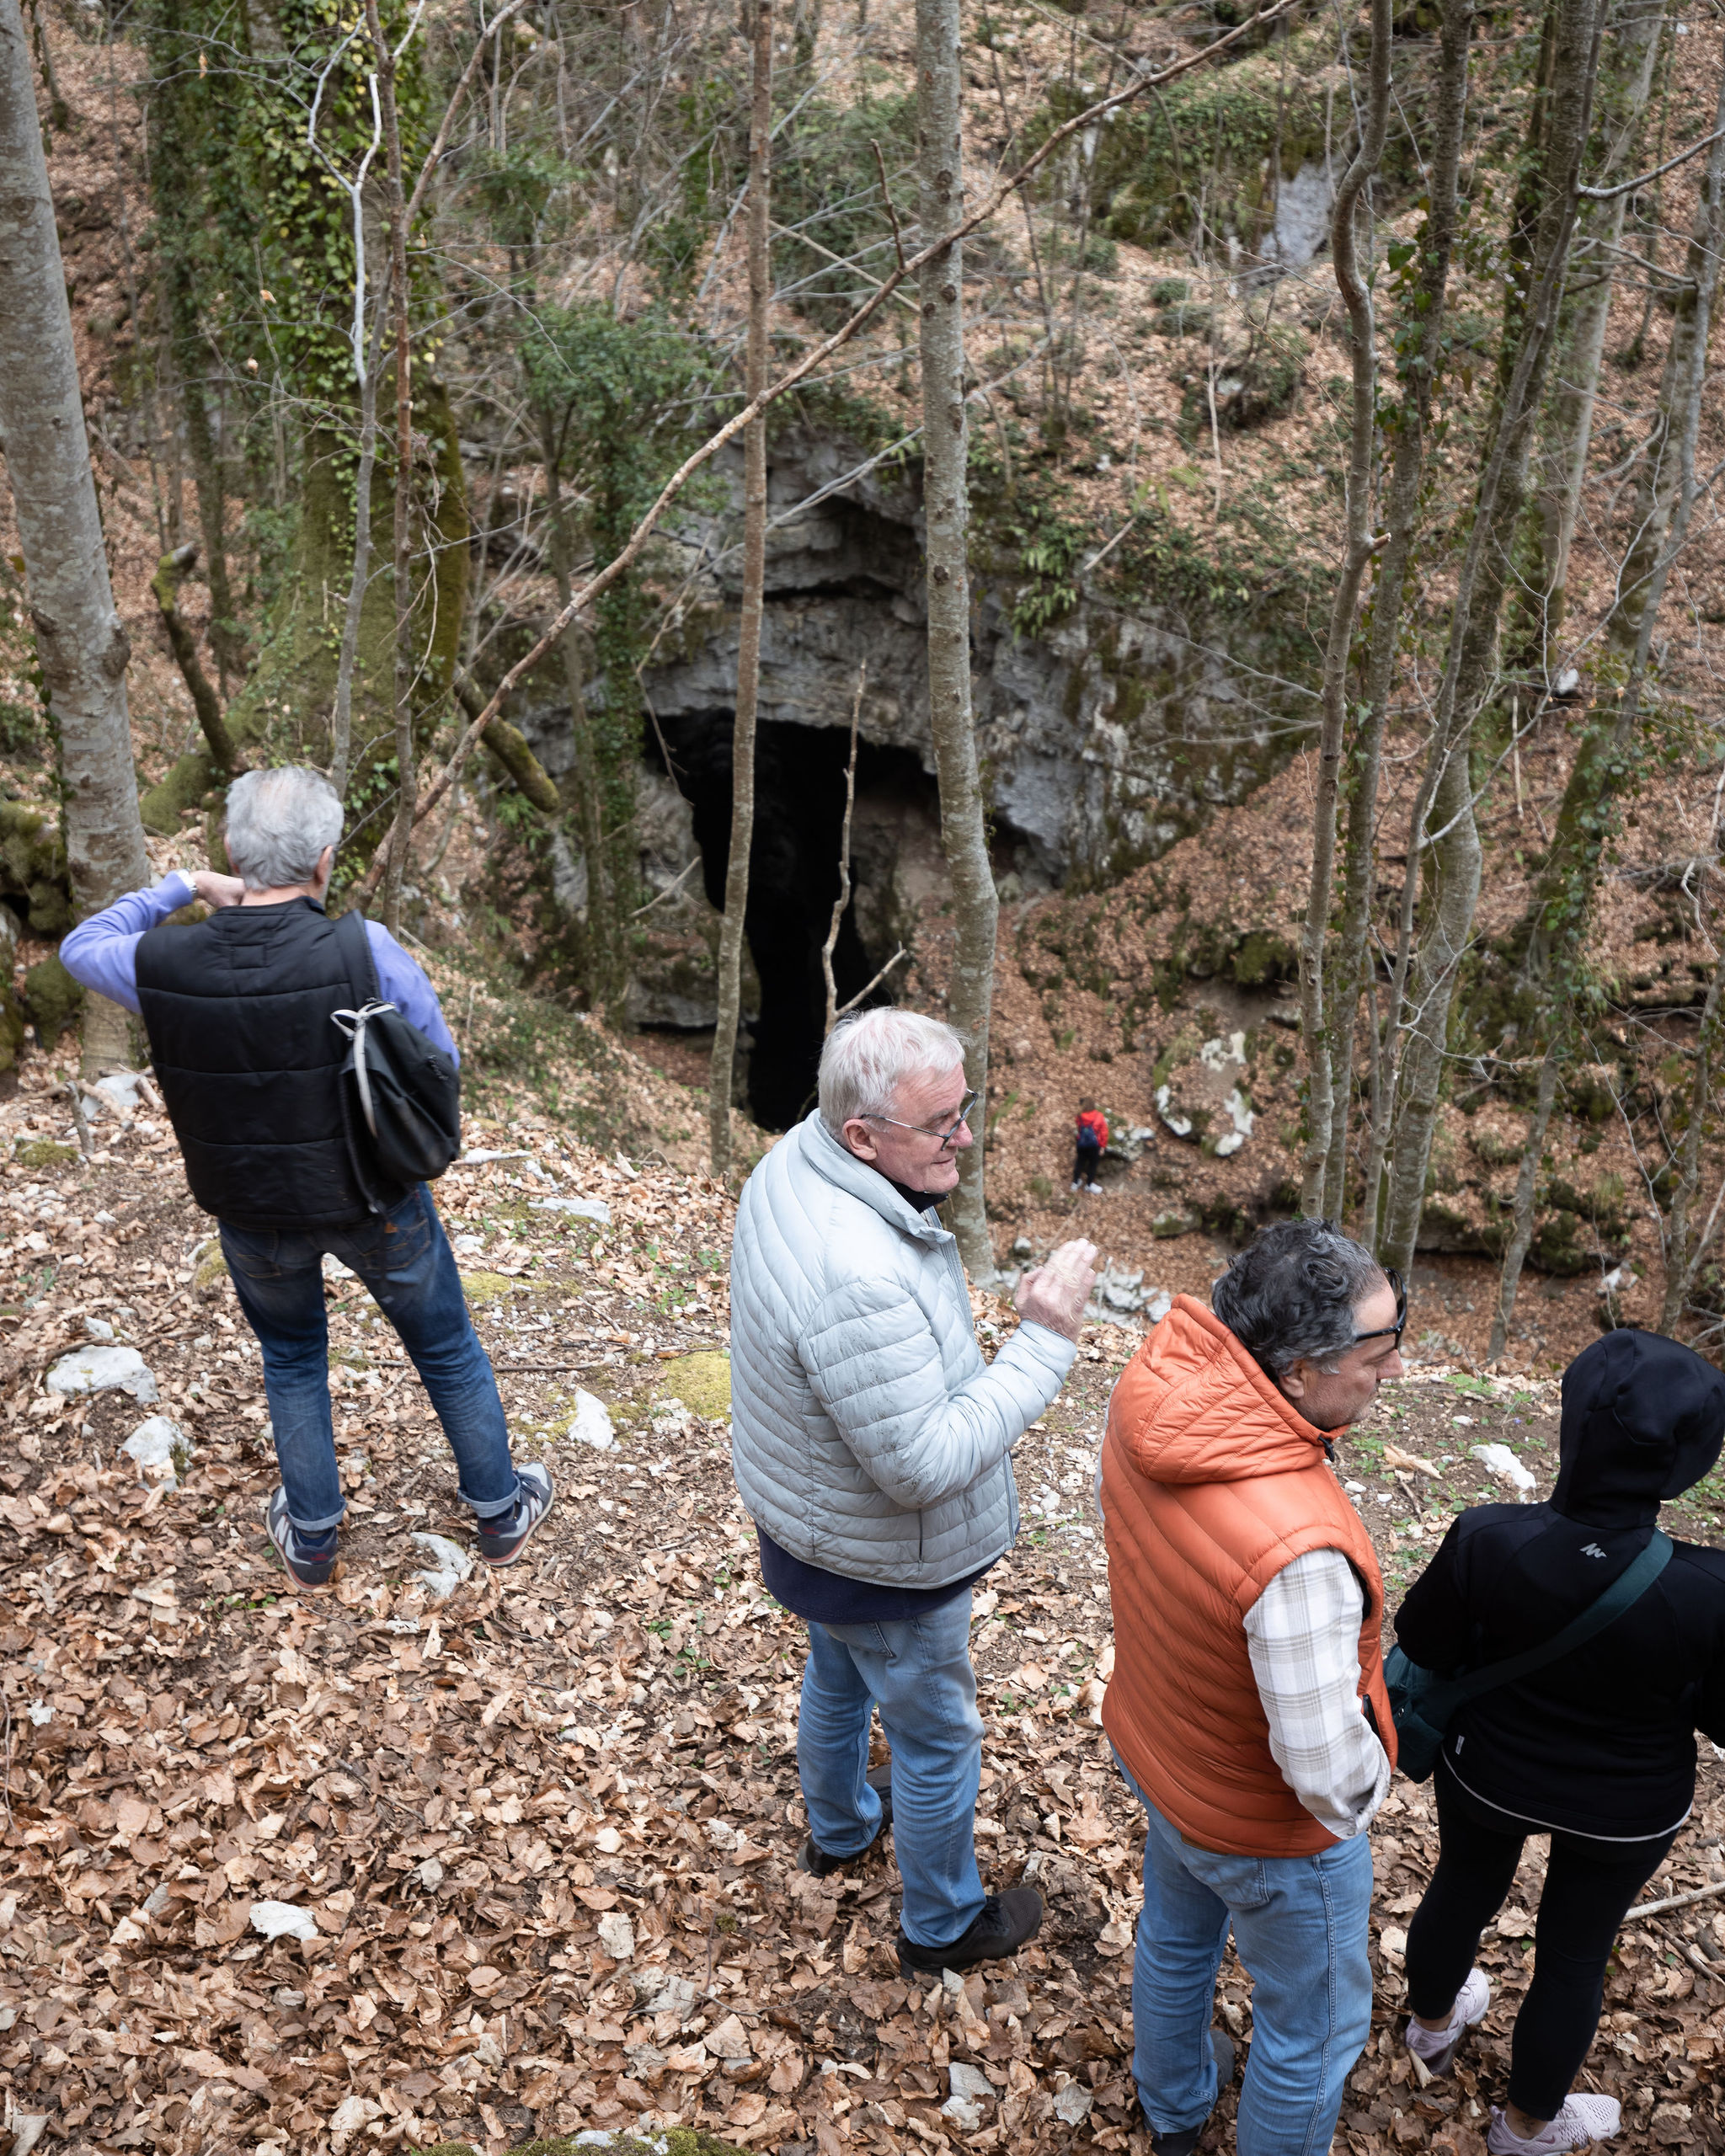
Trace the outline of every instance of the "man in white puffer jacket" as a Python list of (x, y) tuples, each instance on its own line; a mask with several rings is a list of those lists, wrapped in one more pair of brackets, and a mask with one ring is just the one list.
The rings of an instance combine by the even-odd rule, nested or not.
[[(777, 1144), (749, 1179), (740, 1205), (731, 1262), (734, 1465), (741, 1497), (759, 1531), (763, 1577), (771, 1593), (807, 1622), (810, 1643), (798, 1716), (798, 1769), (811, 1830), (798, 1863), (823, 1877), (862, 1855), (890, 1825), (904, 1886), (898, 1956), (906, 1974), (960, 1968), (1015, 1952), (1040, 1928), (1042, 1898), (1031, 1888), (984, 1894), (972, 1839), (983, 1737), (969, 1650), (971, 1587), (1012, 1545), (1019, 1519), (1010, 1450), (1056, 1396), (1071, 1364), (1093, 1276), (1094, 1245), (1074, 1241), (1021, 1281), (1015, 1300), (1023, 1322), (990, 1365), (981, 1359), (955, 1241), (932, 1210), (958, 1182), (959, 1152), (973, 1142), (959, 1037), (943, 1023), (885, 1008), (841, 1022), (822, 1053), (817, 1111)], [(868, 1774), (871, 1715), (876, 1705), (892, 1749), (891, 1768)]]

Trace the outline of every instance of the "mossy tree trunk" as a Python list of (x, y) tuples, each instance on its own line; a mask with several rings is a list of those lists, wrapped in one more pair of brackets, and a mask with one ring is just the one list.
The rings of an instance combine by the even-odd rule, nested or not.
[[(318, 430), (301, 442), (297, 530), (289, 572), (259, 639), (257, 656), (226, 715), (237, 757), (263, 750), (328, 768), (339, 654), (339, 635), (353, 583), (355, 458), (350, 438)], [(417, 513), (430, 552), (414, 592), (414, 634), (420, 675), (414, 707), (416, 750), (424, 751), (453, 684), (469, 573), (469, 510), (454, 415), (442, 382), (422, 370), (417, 386), (414, 419), (432, 454)], [(395, 616), (393, 578), (377, 574), (364, 587), (353, 675), (353, 728), (360, 744), (393, 739)], [(181, 757), (142, 798), (145, 828), (175, 834), (185, 813), (219, 792), (222, 777), (206, 749)], [(353, 763), (345, 793), (350, 827), (344, 853), (367, 859), (382, 834), (378, 814), (388, 759), (374, 747)], [(371, 545), (380, 554), (393, 548), (396, 488), (400, 478), (394, 458), (379, 457), (370, 508)]]
[[(131, 648), (113, 599), (85, 429), (66, 281), (38, 117), (27, 35), (18, 0), (0, 0), (0, 430), (25, 563), (29, 608), (59, 755), (68, 867), (77, 914), (85, 917), (150, 879), (133, 765), (125, 675)], [(130, 1062), (129, 1022), (120, 1007), (93, 994), (85, 1005), (83, 1058), (87, 1072)]]
[[(1587, 467), (1615, 275), (1629, 196), (1626, 192), (1610, 202), (1584, 201), (1578, 214), (1573, 258), (1583, 288), (1573, 303), (1551, 405), (1536, 507), (1540, 526), (1538, 582), (1523, 604), (1531, 616), (1530, 644), (1543, 671), (1564, 616), (1569, 563)], [(1664, 0), (1619, 0), (1606, 30), (1598, 96), (1597, 163), (1588, 176), (1593, 184), (1610, 184), (1634, 171), (1664, 21)]]
[(1372, 0), (1367, 109), (1359, 147), (1338, 190), (1330, 230), (1334, 275), (1349, 318), (1353, 357), (1350, 459), (1347, 475), (1344, 556), (1332, 605), (1322, 673), (1321, 731), (1315, 798), (1313, 861), (1300, 960), (1301, 1026), (1307, 1059), (1308, 1091), (1302, 1166), (1302, 1210), (1310, 1217), (1323, 1212), (1333, 1122), (1333, 1072), (1327, 996), (1326, 961), (1334, 877), (1338, 794), (1343, 745), (1349, 665), (1362, 584), (1373, 552), (1370, 511), (1376, 414), (1375, 335), (1370, 288), (1359, 267), (1356, 227), (1359, 206), (1382, 154), (1389, 115), (1392, 0)]
[[(716, 1022), (709, 1073), (709, 1150), (712, 1174), (723, 1180), (730, 1173), (732, 1086), (741, 990), (741, 970), (755, 816), (755, 753), (763, 622), (767, 495), (767, 421), (763, 411), (744, 430), (745, 518), (737, 684), (733, 734), (731, 819), (718, 964)], [(773, 25), (772, 0), (750, 0), (753, 52), (747, 240), (749, 296), (745, 394), (752, 402), (766, 386), (770, 355), (772, 88)]]
[[(973, 1280), (990, 1280), (996, 1270), (986, 1217), (984, 1163), (989, 1040), (998, 899), (991, 872), (972, 707), (967, 548), (969, 517), (961, 243), (955, 242), (932, 255), (920, 274), (926, 568), (930, 721), (939, 792), (943, 846), (953, 890), (955, 937), (948, 1002), (948, 1017), (964, 1042), (968, 1081), (983, 1097), (976, 1142), (960, 1155), (960, 1178), (953, 1202), (954, 1229), (962, 1257)], [(963, 216), (960, 28), (958, 0), (916, 0), (916, 37), (919, 212), (922, 233), (930, 237), (951, 230)]]

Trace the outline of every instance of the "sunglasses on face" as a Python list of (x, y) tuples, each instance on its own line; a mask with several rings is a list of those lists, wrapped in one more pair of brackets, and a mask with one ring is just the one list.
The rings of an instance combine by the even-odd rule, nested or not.
[(1397, 1299), (1396, 1319), (1392, 1326), (1354, 1334), (1353, 1344), (1358, 1345), (1366, 1341), (1382, 1337), (1392, 1337), (1398, 1347), (1407, 1322), (1407, 1294), (1402, 1278), (1394, 1267), (1385, 1267), (1385, 1277), (1395, 1292)]
[(939, 1139), (943, 1150), (949, 1149), (959, 1129), (966, 1126), (981, 1097), (980, 1091), (973, 1090), (966, 1092), (961, 1102), (955, 1120), (948, 1126), (939, 1129), (910, 1124), (883, 1115), (871, 1114), (867, 1118), (917, 1132)]

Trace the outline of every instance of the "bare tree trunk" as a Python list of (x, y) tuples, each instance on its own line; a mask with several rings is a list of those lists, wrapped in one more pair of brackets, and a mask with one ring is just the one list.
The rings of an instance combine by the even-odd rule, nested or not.
[[(964, 1041), (969, 1085), (982, 1095), (985, 1129), (988, 1048), (998, 902), (989, 856), (971, 700), (962, 242), (937, 249), (920, 271), (921, 367), (930, 721), (940, 797), (943, 844), (953, 888), (955, 934), (948, 1016)], [(916, 0), (919, 211), (921, 232), (930, 237), (955, 227), (964, 210), (959, 0)], [(961, 1174), (953, 1203), (953, 1225), (961, 1257), (973, 1280), (991, 1279), (995, 1267), (985, 1209), (984, 1144), (981, 1134), (960, 1155)]]
[(1691, 1083), (1688, 1123), (1678, 1155), (1678, 1179), (1669, 1217), (1665, 1241), (1665, 1288), (1658, 1330), (1671, 1335), (1681, 1319), (1706, 1247), (1707, 1234), (1693, 1237), (1690, 1221), (1699, 1178), (1704, 1128), (1711, 1099), (1712, 1068), (1719, 1047), (1725, 996), (1725, 943), (1716, 904), (1712, 925), (1719, 954), (1710, 984), (1695, 1050), (1695, 1070)]
[[(1550, 440), (1539, 501), (1541, 527), (1541, 587), (1531, 596), (1540, 651), (1546, 652), (1563, 619), (1569, 561), (1588, 461), (1617, 258), (1629, 197), (1626, 193), (1607, 203), (1584, 202), (1578, 214), (1573, 257), (1591, 282), (1575, 303), (1549, 421)], [(1598, 99), (1605, 150), (1599, 172), (1589, 174), (1589, 184), (1605, 184), (1632, 170), (1663, 29), (1665, 0), (1620, 0), (1609, 26)]]
[(1495, 1362), (1503, 1353), (1516, 1303), (1519, 1275), (1533, 1238), (1537, 1175), (1556, 1095), (1562, 1041), (1567, 1029), (1561, 1023), (1554, 1031), (1541, 1066), (1535, 1107), (1519, 1168), (1513, 1205), (1511, 1230), (1501, 1267), (1498, 1308), (1494, 1313), (1487, 1358)]
[[(66, 283), (38, 116), (26, 30), (17, 0), (0, 0), (0, 435), (23, 548), (38, 654), (59, 744), (67, 857), (76, 912), (83, 918), (150, 880), (133, 764), (125, 676), (131, 646), (114, 603), (83, 419)], [(90, 993), (84, 1007), (83, 1062), (87, 1074), (131, 1062), (126, 1013), (108, 1000)]]
[[(1338, 1221), (1345, 1214), (1357, 1007), (1373, 976), (1368, 953), (1374, 874), (1374, 840), (1384, 735), (1399, 651), (1406, 584), (1418, 520), (1426, 434), (1456, 228), (1472, 14), (1471, 0), (1445, 0), (1440, 24), (1426, 221), (1417, 237), (1418, 268), (1403, 317), (1403, 392), (1397, 413), (1386, 528), (1369, 630), (1365, 711), (1353, 752), (1354, 784), (1349, 803), (1338, 972), (1345, 1003), (1332, 1022), (1332, 1110), (1322, 1210)], [(1383, 1094), (1384, 1058), (1373, 1054), (1373, 1155), (1381, 1159), (1380, 1139), (1388, 1137)], [(1375, 1175), (1367, 1177), (1365, 1240), (1374, 1245), (1376, 1238)], [(1375, 1043), (1378, 1017), (1374, 1006), (1367, 1011)]]
[[(731, 1102), (755, 809), (755, 753), (763, 616), (767, 498), (766, 416), (761, 411), (744, 433), (745, 517), (737, 686), (732, 750), (732, 811), (718, 969), (717, 1016), (709, 1079), (709, 1148), (712, 1174), (723, 1180), (730, 1172)], [(753, 58), (747, 234), (749, 301), (745, 387), (752, 402), (766, 386), (770, 355), (772, 0), (751, 0)]]
[(1389, 115), (1392, 0), (1372, 0), (1368, 106), (1359, 148), (1338, 188), (1332, 213), (1331, 239), (1334, 275), (1349, 317), (1353, 352), (1351, 449), (1347, 481), (1345, 552), (1332, 602), (1325, 650), (1312, 866), (1300, 963), (1302, 1031), (1307, 1059), (1308, 1091), (1302, 1170), (1302, 1211), (1310, 1217), (1322, 1213), (1333, 1120), (1333, 1070), (1326, 1000), (1325, 959), (1333, 887), (1338, 795), (1347, 712), (1348, 675), (1361, 587), (1373, 552), (1370, 510), (1375, 428), (1376, 376), (1375, 326), (1370, 289), (1359, 273), (1356, 227), (1358, 207), (1381, 156)]
[(394, 702), (398, 792), (392, 847), (384, 885), (384, 922), (393, 934), (399, 929), (401, 895), (414, 827), (417, 787), (413, 714), (415, 671), (411, 574), (411, 515), (413, 483), (409, 296), (406, 264), (406, 202), (395, 89), (396, 60), (381, 25), (377, 0), (366, 0), (366, 20), (377, 60), (378, 88), (386, 148), (391, 263), (391, 301), (395, 334), (396, 448), (393, 532), (393, 570), (396, 627), (394, 656)]
[(393, 275), (387, 269), (377, 296), (377, 312), (360, 382), (360, 430), (355, 497), (355, 534), (352, 569), (339, 657), (331, 721), (331, 779), (338, 795), (344, 798), (350, 769), (352, 691), (366, 595), (371, 573), (371, 499), (377, 449), (377, 387), (382, 327)]
[(1499, 406), (1494, 441), (1477, 492), (1473, 523), (1458, 579), (1431, 752), (1438, 774), (1427, 820), (1412, 835), (1407, 873), (1418, 875), (1422, 850), (1429, 859), (1429, 924), (1422, 936), (1412, 980), (1412, 1011), (1402, 1065), (1402, 1101), (1393, 1142), (1382, 1257), (1405, 1273), (1411, 1267), (1423, 1204), (1425, 1181), (1455, 985), (1471, 931), (1480, 882), (1482, 849), (1473, 810), (1471, 756), (1473, 726), (1487, 691), (1510, 565), (1509, 548), (1525, 496), (1532, 430), (1553, 339), (1559, 295), (1574, 226), (1578, 177), (1598, 57), (1602, 0), (1555, 0), (1551, 99), (1541, 129), (1541, 205), (1535, 230), (1532, 291), (1520, 316), (1520, 334)]

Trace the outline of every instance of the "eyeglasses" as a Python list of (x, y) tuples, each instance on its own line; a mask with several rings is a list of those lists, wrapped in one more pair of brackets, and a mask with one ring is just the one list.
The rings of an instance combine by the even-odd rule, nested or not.
[(1381, 1337), (1392, 1337), (1399, 1346), (1407, 1320), (1407, 1294), (1402, 1278), (1394, 1267), (1385, 1267), (1385, 1277), (1397, 1295), (1397, 1311), (1395, 1323), (1391, 1326), (1354, 1334), (1353, 1345)]
[(940, 1140), (943, 1150), (950, 1149), (959, 1130), (968, 1125), (970, 1116), (981, 1098), (980, 1091), (972, 1090), (964, 1094), (956, 1118), (950, 1126), (937, 1129), (925, 1126), (913, 1125), (880, 1114), (868, 1113), (867, 1119), (879, 1121), (937, 1138)]

